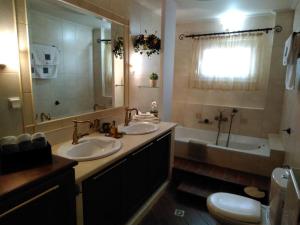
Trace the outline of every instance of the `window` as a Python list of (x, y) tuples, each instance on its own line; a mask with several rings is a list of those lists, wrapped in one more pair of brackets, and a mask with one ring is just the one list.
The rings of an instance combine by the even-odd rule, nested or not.
[(266, 50), (266, 39), (262, 33), (257, 33), (255, 34), (247, 34), (231, 35), (210, 37), (200, 38), (193, 41), (193, 55), (191, 77), (191, 86), (195, 88), (208, 89), (235, 90), (258, 90), (266, 79), (268, 74), (268, 60), (270, 60), (270, 52)]
[(204, 77), (210, 78), (214, 76), (225, 79), (228, 78), (247, 79), (249, 75), (250, 71), (251, 52), (251, 48), (239, 47), (233, 48), (218, 48), (208, 49), (204, 50), (202, 62), (201, 71)]

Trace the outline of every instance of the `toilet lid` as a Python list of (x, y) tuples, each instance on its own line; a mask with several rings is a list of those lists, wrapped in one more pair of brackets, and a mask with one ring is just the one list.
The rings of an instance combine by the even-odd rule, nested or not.
[(219, 192), (221, 193), (215, 193), (211, 195), (207, 198), (207, 205), (209, 210), (213, 213), (220, 216), (236, 221), (244, 222), (249, 223), (259, 223), (261, 220), (261, 205), (258, 201), (238, 195)]

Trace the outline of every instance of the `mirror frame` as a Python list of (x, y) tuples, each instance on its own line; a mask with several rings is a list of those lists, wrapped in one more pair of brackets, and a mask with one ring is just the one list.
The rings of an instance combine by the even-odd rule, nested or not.
[(124, 106), (102, 110), (66, 117), (56, 119), (41, 123), (38, 123), (35, 119), (35, 115), (34, 102), (32, 90), (32, 80), (30, 66), (30, 53), (28, 24), (27, 11), (27, 0), (14, 0), (15, 8), (17, 30), (18, 36), (20, 71), (23, 106), (22, 108), (23, 118), (23, 124), (24, 132), (28, 132), (31, 133), (41, 131), (47, 132), (48, 131), (58, 131), (63, 129), (72, 127), (71, 121), (75, 119), (93, 119), (111, 116), (119, 116), (124, 112), (124, 108), (129, 105), (129, 20), (119, 16), (105, 9), (99, 7), (87, 2), (81, 2), (77, 0), (54, 0), (78, 9), (79, 10), (108, 20), (121, 25), (124, 27)]

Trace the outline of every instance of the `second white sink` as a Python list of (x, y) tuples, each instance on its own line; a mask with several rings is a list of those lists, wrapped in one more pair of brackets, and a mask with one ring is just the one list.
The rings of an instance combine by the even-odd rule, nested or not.
[(124, 126), (119, 129), (126, 134), (135, 135), (145, 134), (154, 132), (158, 130), (159, 128), (160, 127), (156, 124), (155, 124), (148, 122), (136, 122), (134, 123), (130, 123), (129, 126)]
[(66, 158), (72, 159), (78, 161), (83, 161), (92, 160), (105, 157), (110, 155), (120, 150), (122, 146), (122, 143), (118, 140), (112, 138), (106, 137), (86, 137), (81, 139), (80, 139), (78, 144), (74, 145), (70, 143), (65, 144), (60, 147), (58, 151), (58, 155), (59, 155)]

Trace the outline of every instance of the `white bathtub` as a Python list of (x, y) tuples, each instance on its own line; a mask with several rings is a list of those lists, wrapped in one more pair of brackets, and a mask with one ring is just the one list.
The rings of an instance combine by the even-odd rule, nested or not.
[(219, 139), (219, 143), (220, 144), (216, 145), (217, 132), (204, 130), (199, 129), (189, 128), (178, 126), (175, 130), (175, 141), (179, 142), (188, 143), (199, 144), (199, 145), (203, 144), (214, 149), (234, 151), (250, 154), (268, 157), (270, 156), (270, 149), (268, 145), (268, 140), (266, 139), (239, 135), (231, 134), (230, 138), (229, 147), (226, 147), (226, 142), (228, 137), (228, 133), (221, 133)]

